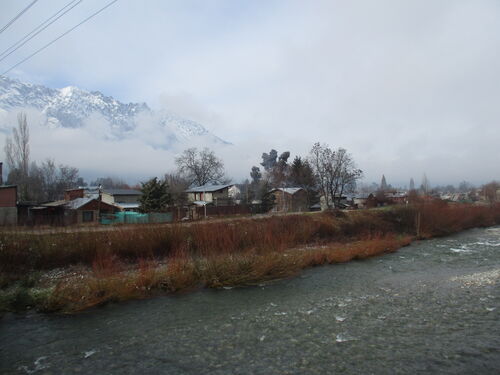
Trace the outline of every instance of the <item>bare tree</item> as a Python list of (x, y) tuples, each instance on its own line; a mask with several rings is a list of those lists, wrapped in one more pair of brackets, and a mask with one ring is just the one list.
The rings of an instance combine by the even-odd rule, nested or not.
[(18, 114), (18, 126), (12, 129), (12, 138), (8, 137), (6, 140), (5, 151), (9, 168), (13, 169), (15, 168), (20, 170), (24, 175), (28, 175), (29, 169), (29, 156), (30, 152), (29, 143), (29, 130), (25, 113), (22, 112)]
[(177, 206), (184, 206), (187, 202), (187, 194), (184, 192), (190, 187), (190, 182), (186, 179), (182, 177), (179, 173), (168, 173), (164, 175), (164, 180), (168, 183), (169, 189), (171, 195), (172, 203)]
[(17, 128), (13, 128), (12, 137), (7, 137), (5, 147), (6, 158), (9, 169), (8, 183), (18, 185), (19, 200), (40, 202), (54, 200), (62, 197), (64, 189), (75, 187), (79, 181), (83, 181), (79, 176), (78, 169), (65, 165), (59, 165), (57, 169), (53, 159), (46, 159), (39, 167), (36, 162), (30, 162), (30, 148), (29, 143), (30, 139), (28, 123), (24, 113), (18, 114), (18, 124)]
[(332, 194), (334, 201), (340, 200), (343, 194), (353, 192), (356, 187), (356, 181), (361, 178), (363, 174), (361, 170), (356, 168), (356, 164), (346, 149), (340, 148), (335, 153), (335, 170), (337, 174), (335, 179), (334, 190), (332, 190)]
[(29, 140), (29, 130), (25, 113), (22, 112), (18, 114), (18, 126), (12, 130), (12, 138), (7, 136), (5, 147), (5, 151), (7, 162), (10, 171), (15, 177), (16, 181), (19, 186), (20, 199), (24, 200), (28, 199), (28, 180), (30, 163), (29, 159), (30, 155)]
[(466, 181), (462, 181), (458, 186), (458, 191), (462, 193), (467, 193), (474, 189), (474, 185)]
[(66, 165), (59, 165), (58, 187), (58, 191), (63, 192), (64, 190), (76, 187), (79, 176), (79, 169)]
[(93, 181), (91, 183), (92, 186), (97, 186), (101, 185), (104, 189), (130, 189), (130, 187), (123, 179), (109, 176), (107, 177), (100, 177)]
[(318, 186), (321, 193), (325, 200), (327, 207), (331, 207), (332, 205), (331, 198), (329, 192), (330, 189), (332, 176), (333, 152), (327, 145), (321, 145), (319, 142), (314, 144), (314, 145), (310, 152), (309, 159), (310, 163), (313, 167)]
[(182, 155), (175, 159), (178, 169), (179, 174), (189, 181), (190, 185), (201, 186), (210, 183), (221, 183), (226, 181), (224, 170), (224, 166), (222, 160), (217, 157), (214, 152), (205, 147), (202, 151), (198, 151), (197, 148), (189, 148), (182, 153)]
[(430, 183), (425, 173), (424, 172), (422, 179), (422, 183), (420, 189), (424, 195), (425, 195), (429, 194), (430, 190)]
[(354, 191), (358, 179), (362, 177), (362, 171), (357, 169), (354, 161), (346, 149), (340, 148), (334, 151), (327, 145), (323, 145), (316, 143), (311, 150), (309, 157), (309, 161), (314, 170), (318, 186), (324, 197), (327, 207), (334, 207), (340, 200), (343, 194)]
[(57, 169), (54, 160), (49, 158), (44, 161), (39, 169), (40, 169), (41, 178), (43, 182), (44, 188), (46, 195), (43, 200), (52, 201), (57, 199), (59, 195), (57, 189)]
[(499, 199), (499, 195), (498, 193), (500, 190), (500, 183), (495, 181), (485, 184), (482, 188), (482, 193), (484, 197), (490, 204), (494, 204)]

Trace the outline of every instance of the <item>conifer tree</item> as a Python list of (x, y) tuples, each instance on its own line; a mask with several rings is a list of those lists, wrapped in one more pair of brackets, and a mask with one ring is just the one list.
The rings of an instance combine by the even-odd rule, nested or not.
[(275, 196), (269, 191), (271, 191), (271, 187), (269, 183), (267, 181), (263, 181), (261, 185), (260, 196), (261, 194), (261, 211), (264, 213), (268, 212), (274, 207), (275, 201)]
[(409, 187), (410, 191), (413, 190), (415, 190), (415, 183), (413, 178), (410, 179), (410, 183)]
[(383, 175), (381, 180), (380, 189), (383, 193), (384, 192), (388, 190), (388, 187), (386, 181), (385, 175)]
[(169, 190), (168, 183), (164, 180), (159, 180), (155, 177), (144, 183), (141, 183), (142, 187), (141, 190), (143, 194), (139, 199), (140, 205), (139, 210), (142, 212), (161, 212), (165, 210), (171, 202), (171, 196)]

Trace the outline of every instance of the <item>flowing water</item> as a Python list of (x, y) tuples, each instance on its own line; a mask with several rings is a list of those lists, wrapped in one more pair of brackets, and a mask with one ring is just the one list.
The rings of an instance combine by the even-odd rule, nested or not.
[(202, 291), (186, 295), (110, 305), (72, 316), (10, 315), (0, 320), (0, 374), (259, 374), (396, 374), (400, 373), (481, 374), (500, 374), (500, 227), (472, 230), (450, 237), (418, 242), (393, 254), (367, 260), (309, 269), (296, 278), (253, 287)]

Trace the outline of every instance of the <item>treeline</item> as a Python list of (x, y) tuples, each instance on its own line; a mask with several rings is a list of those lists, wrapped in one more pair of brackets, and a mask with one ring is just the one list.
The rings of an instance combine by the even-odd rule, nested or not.
[(230, 179), (226, 176), (223, 161), (215, 155), (215, 153), (207, 148), (200, 150), (196, 148), (189, 148), (175, 159), (176, 170), (170, 173), (165, 174), (162, 178), (155, 177), (145, 182), (141, 182), (141, 190), (143, 194), (140, 199), (140, 210), (143, 212), (161, 212), (167, 210), (169, 206), (184, 206), (187, 202), (187, 196), (186, 191), (189, 187), (196, 186), (201, 186), (207, 184), (222, 184), (229, 183)]
[[(5, 184), (18, 186), (18, 200), (21, 202), (35, 202), (40, 203), (58, 200), (63, 198), (65, 190), (77, 187), (81, 187), (88, 186), (87, 182), (80, 176), (78, 168), (63, 164), (59, 164), (53, 159), (48, 158), (42, 162), (32, 161), (30, 153), (30, 134), (26, 116), (23, 112), (18, 115), (18, 126), (12, 129), (12, 136), (7, 137), (4, 149), (6, 157), (6, 162), (9, 172)], [(90, 182), (90, 186), (101, 186), (107, 189), (127, 189), (132, 188), (121, 179), (112, 177), (102, 177)]]
[[(398, 190), (389, 184), (383, 174), (380, 184), (374, 183), (368, 186), (356, 186), (364, 172), (357, 168), (352, 156), (343, 148), (334, 149), (325, 144), (316, 143), (306, 156), (296, 155), (292, 161), (290, 150), (279, 153), (275, 149), (262, 153), (260, 165), (251, 167), (249, 178), (237, 185), (241, 192), (237, 199), (246, 204), (260, 204), (263, 211), (268, 211), (274, 204), (272, 190), (278, 188), (301, 188), (306, 191), (309, 206), (319, 203), (321, 197), (322, 203), (328, 207), (335, 207), (346, 193), (352, 193), (356, 190), (363, 192), (378, 193), (382, 198), (385, 191)], [(156, 177), (135, 186), (130, 186), (123, 179), (112, 177), (102, 177), (90, 182), (90, 186), (100, 186), (105, 189), (124, 189), (135, 188), (143, 191), (142, 211), (164, 211), (170, 206), (184, 206), (187, 202), (186, 188), (208, 184), (228, 184), (230, 180), (226, 174), (223, 161), (207, 148), (200, 150), (190, 147), (175, 159), (176, 169), (160, 178)], [(65, 190), (80, 186), (87, 186), (78, 169), (68, 165), (56, 163), (54, 159), (47, 159), (41, 162), (32, 161), (30, 157), (30, 136), (25, 113), (19, 113), (18, 118), (18, 126), (13, 128), (12, 136), (6, 138), (5, 151), (9, 172), (6, 183), (18, 186), (19, 201), (44, 202), (62, 199)], [(500, 183), (493, 181), (479, 189), (464, 180), (456, 187), (452, 185), (431, 187), (427, 177), (424, 173), (420, 186), (416, 187), (413, 178), (410, 179), (409, 190), (413, 195), (436, 195), (443, 192), (453, 193), (457, 192), (470, 194), (472, 201), (479, 199), (475, 194), (480, 193), (482, 198), (493, 202), (499, 200)]]
[(272, 196), (268, 193), (274, 188), (303, 188), (307, 193), (309, 206), (319, 203), (322, 196), (327, 207), (334, 207), (341, 199), (344, 194), (354, 192), (358, 180), (362, 177), (363, 173), (356, 165), (351, 155), (343, 148), (333, 149), (325, 144), (315, 143), (307, 157), (297, 156), (289, 163), (290, 152), (286, 151), (280, 154), (274, 149), (267, 153), (262, 153), (260, 167), (253, 166), (250, 173), (251, 180), (247, 180), (240, 186), (245, 195), (247, 202), (260, 201), (265, 205), (272, 205)]
[[(316, 143), (306, 157), (297, 156), (290, 162), (290, 151), (282, 152), (279, 156), (277, 151), (273, 149), (268, 153), (263, 153), (260, 167), (254, 166), (250, 172), (250, 179), (239, 185), (241, 192), (239, 199), (245, 203), (259, 202), (266, 212), (274, 204), (270, 192), (273, 188), (297, 187), (306, 190), (310, 205), (318, 203), (320, 196), (324, 197), (327, 205), (332, 208), (344, 193), (355, 191), (356, 182), (362, 175), (361, 170), (357, 169), (351, 156), (345, 149), (339, 148), (335, 150), (324, 144)], [(19, 113), (17, 128), (13, 128), (12, 137), (6, 138), (5, 151), (9, 170), (7, 184), (18, 185), (19, 201), (44, 202), (61, 199), (66, 189), (87, 185), (77, 168), (62, 164), (58, 164), (51, 158), (39, 163), (30, 160), (30, 138), (26, 115)], [(223, 161), (207, 148), (200, 150), (190, 147), (175, 159), (176, 170), (166, 174), (161, 178), (155, 177), (134, 187), (143, 191), (141, 210), (156, 211), (163, 211), (169, 206), (183, 206), (187, 201), (186, 188), (208, 184), (228, 184), (230, 181), (225, 172)], [(110, 177), (103, 177), (91, 182), (91, 186), (100, 186), (106, 189), (120, 188), (126, 189), (131, 187), (122, 180)]]
[(29, 130), (25, 113), (18, 114), (18, 127), (13, 129), (12, 137), (7, 137), (5, 147), (6, 161), (9, 168), (9, 172), (6, 183), (18, 186), (18, 197), (20, 201), (24, 201), (45, 202), (60, 199), (64, 190), (79, 185), (83, 185), (84, 181), (79, 175), (78, 169), (67, 165), (61, 164), (56, 165), (55, 161), (51, 159), (47, 159), (41, 163), (30, 160), (30, 139)]
[[(340, 200), (344, 194), (353, 192), (356, 187), (356, 183), (362, 176), (362, 171), (358, 169), (351, 155), (343, 148), (333, 149), (325, 144), (316, 143), (306, 157), (298, 155), (290, 162), (290, 152), (286, 151), (279, 154), (277, 150), (273, 149), (268, 153), (262, 153), (260, 167), (253, 166), (249, 174), (251, 179), (246, 179), (242, 184), (235, 184), (241, 192), (235, 198), (244, 204), (256, 204), (261, 206), (261, 212), (267, 212), (273, 207), (275, 196), (271, 193), (275, 188), (301, 188), (306, 191), (309, 206), (319, 203), (322, 196), (327, 207), (334, 207)], [(177, 169), (172, 173), (167, 174), (161, 179), (156, 177), (142, 183), (141, 210), (147, 212), (166, 210), (170, 205), (183, 206), (187, 200), (185, 191), (190, 187), (208, 184), (229, 184), (230, 180), (225, 173), (223, 161), (207, 148), (200, 150), (191, 147), (175, 159)]]

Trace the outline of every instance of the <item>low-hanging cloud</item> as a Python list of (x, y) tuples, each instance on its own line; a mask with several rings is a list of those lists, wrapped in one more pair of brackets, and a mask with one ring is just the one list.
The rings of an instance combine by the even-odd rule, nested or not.
[[(72, 84), (114, 96), (123, 101), (146, 101), (153, 107), (167, 106), (172, 111), (200, 122), (219, 137), (229, 140), (235, 146), (216, 151), (226, 160), (230, 175), (237, 180), (246, 177), (251, 166), (259, 163), (260, 155), (272, 148), (305, 156), (316, 140), (348, 149), (364, 172), (366, 182), (379, 181), (383, 173), (391, 184), (406, 185), (412, 176), (417, 182), (424, 172), (434, 184), (457, 183), (465, 179), (478, 184), (500, 177), (498, 167), (500, 76), (500, 5), (496, 0), (466, 1), (331, 1), (327, 0), (303, 1), (208, 2), (192, 0), (180, 2), (148, 1), (148, 5), (122, 0), (83, 29), (60, 41), (58, 49), (50, 49), (18, 68), (13, 74), (23, 80), (57, 86)], [(51, 130), (74, 148), (54, 144), (46, 137), (38, 146), (49, 154), (59, 148), (60, 159), (73, 158), (75, 166), (113, 170), (133, 176), (156, 174), (170, 167), (175, 153), (161, 149), (161, 143), (167, 135), (146, 120), (124, 139), (113, 139), (113, 134), (101, 134), (99, 119), (79, 130)], [(93, 155), (87, 157), (76, 149), (83, 139), (97, 146), (91, 148)], [(89, 1), (69, 24), (99, 2)], [(34, 24), (35, 11), (25, 18)]]

